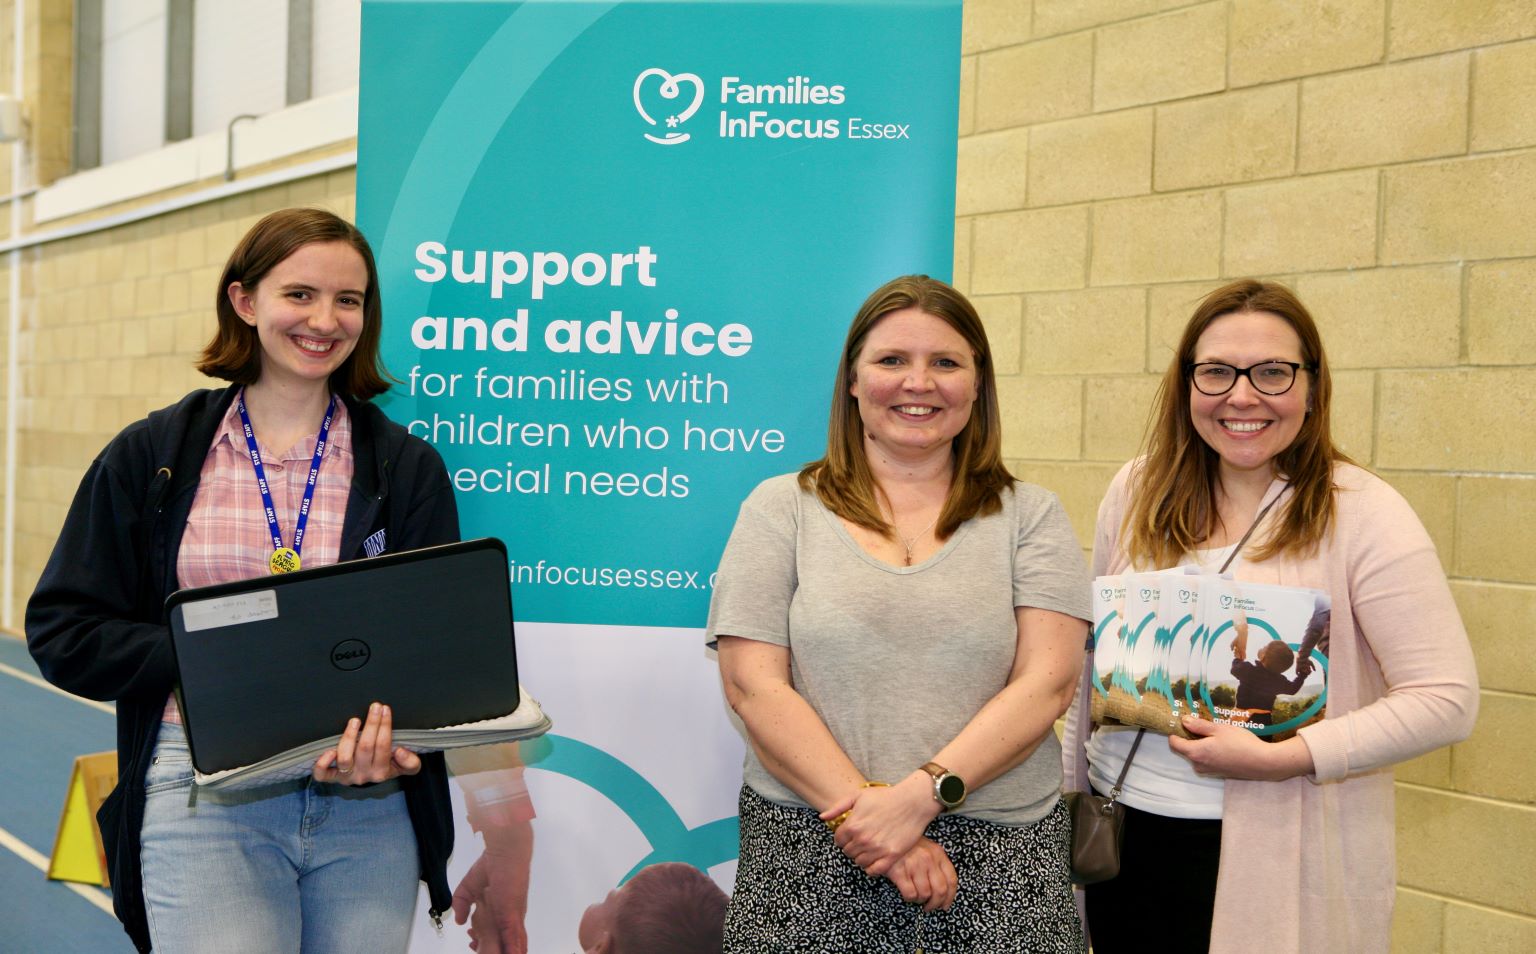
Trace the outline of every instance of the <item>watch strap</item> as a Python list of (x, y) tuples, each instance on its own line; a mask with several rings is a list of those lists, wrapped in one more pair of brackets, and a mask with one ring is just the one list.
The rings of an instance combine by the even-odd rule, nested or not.
[[(934, 798), (939, 804), (944, 812), (954, 810), (964, 803), (968, 792), (964, 780), (947, 769), (935, 762), (927, 762), (920, 769), (930, 775), (933, 781), (933, 792)], [(947, 780), (953, 780), (960, 788), (960, 793), (958, 799), (948, 799), (942, 794), (942, 789)]]

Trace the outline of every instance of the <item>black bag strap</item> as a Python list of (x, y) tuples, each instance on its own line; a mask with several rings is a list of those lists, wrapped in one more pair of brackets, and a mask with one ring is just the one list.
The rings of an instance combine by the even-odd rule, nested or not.
[(1248, 528), (1229, 554), (1217, 573), (1225, 573), (1237, 557), (1259, 524), (1279, 500), (1284, 490), (1283, 486), (1281, 493), (1277, 495), (1258, 512)]
[(1148, 729), (1143, 727), (1139, 729), (1130, 750), (1114, 785), (1108, 794), (1108, 805), (1112, 806), (1119, 797), (1123, 784), (1136, 753)]

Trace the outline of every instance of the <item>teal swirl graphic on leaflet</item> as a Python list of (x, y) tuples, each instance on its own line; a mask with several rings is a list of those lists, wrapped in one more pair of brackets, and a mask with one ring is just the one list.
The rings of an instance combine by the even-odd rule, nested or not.
[(645, 867), (660, 862), (683, 862), (704, 870), (738, 857), (739, 820), (732, 815), (689, 829), (668, 802), (646, 778), (619, 759), (591, 745), (572, 738), (551, 734), (520, 745), (526, 766), (578, 780), (608, 798), (636, 825), (652, 849), (620, 879), (620, 886)]
[[(1118, 612), (1112, 610), (1099, 624), (1094, 633), (1094, 642), (1095, 654), (1106, 630), (1110, 629), (1119, 618)], [(1099, 676), (1096, 670), (1090, 672), (1090, 681), (1093, 688), (1102, 696), (1107, 696), (1107, 686)]]

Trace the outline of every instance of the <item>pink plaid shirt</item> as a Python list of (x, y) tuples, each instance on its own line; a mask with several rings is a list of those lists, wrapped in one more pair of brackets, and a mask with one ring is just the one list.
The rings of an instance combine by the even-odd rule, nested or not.
[[(233, 401), (212, 441), (202, 467), (199, 484), (181, 540), (177, 564), (178, 584), (183, 588), (203, 586), (267, 575), (272, 547), (270, 532), (238, 410)], [(301, 552), (304, 569), (337, 563), (344, 516), (354, 468), (350, 420), (344, 403), (338, 400), (328, 445), (322, 459)], [(290, 546), (318, 434), (312, 434), (278, 454), (257, 440), (283, 539)], [(166, 705), (165, 721), (181, 722), (173, 696)]]

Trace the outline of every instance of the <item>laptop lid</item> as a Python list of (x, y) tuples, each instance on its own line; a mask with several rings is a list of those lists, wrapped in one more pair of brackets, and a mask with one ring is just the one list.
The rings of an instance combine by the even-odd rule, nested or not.
[(501, 540), (485, 538), (271, 576), (178, 591), (166, 599), (179, 682), (177, 692), (194, 767), (206, 774), (251, 764), (304, 744), (342, 732), (350, 716), (364, 717), (374, 700), (391, 706), (395, 729), (431, 729), (510, 714), (519, 698), (507, 556)]

